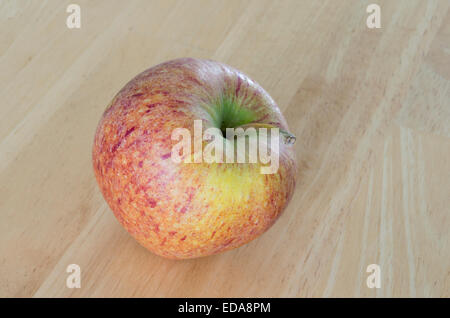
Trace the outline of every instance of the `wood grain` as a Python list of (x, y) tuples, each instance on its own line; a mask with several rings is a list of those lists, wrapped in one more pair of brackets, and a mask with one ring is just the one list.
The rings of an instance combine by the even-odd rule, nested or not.
[[(69, 29), (65, 26), (67, 1), (12, 1), (0, 1), (0, 256), (0, 296), (7, 297), (204, 296), (341, 297), (345, 296), (380, 297), (398, 296), (450, 297), (450, 2), (433, 0), (376, 1), (381, 7), (382, 29), (367, 29), (366, 24), (368, 1), (298, 1), (206, 1), (80, 1), (82, 29)], [(260, 83), (278, 103), (297, 138), (296, 149), (299, 161), (299, 180), (293, 200), (279, 221), (262, 237), (241, 248), (219, 255), (190, 261), (169, 261), (153, 255), (137, 244), (118, 223), (102, 198), (94, 178), (91, 163), (91, 148), (96, 125), (105, 107), (117, 91), (137, 73), (160, 62), (182, 56), (216, 59), (238, 68)], [(81, 265), (82, 285), (80, 289), (66, 288), (67, 266), (73, 263)], [(368, 289), (366, 266), (379, 263), (381, 270), (381, 289)]]

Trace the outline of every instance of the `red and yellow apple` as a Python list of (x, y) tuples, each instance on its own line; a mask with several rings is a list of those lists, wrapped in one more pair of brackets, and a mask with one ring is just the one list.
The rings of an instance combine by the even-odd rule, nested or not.
[(185, 128), (193, 132), (193, 120), (202, 120), (204, 128), (216, 127), (222, 130), (250, 124), (265, 124), (288, 132), (288, 126), (276, 104), (264, 89), (241, 72), (224, 64), (208, 60), (183, 58), (157, 65), (136, 76), (116, 95), (105, 111), (98, 125), (93, 146), (93, 165), (96, 178), (103, 195), (117, 219), (138, 242), (151, 251), (164, 257), (175, 259), (185, 259), (211, 255), (238, 247), (258, 237), (274, 223), (286, 207), (293, 193), (296, 179), (296, 159), (291, 145), (280, 144), (279, 170), (272, 174), (262, 174), (260, 170), (262, 163), (177, 163), (171, 160), (171, 152), (175, 142), (170, 138), (174, 128)]

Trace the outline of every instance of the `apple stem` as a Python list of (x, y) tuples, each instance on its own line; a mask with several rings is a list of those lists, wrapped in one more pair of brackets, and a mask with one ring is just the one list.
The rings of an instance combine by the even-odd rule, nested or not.
[(288, 131), (281, 129), (275, 125), (262, 123), (250, 123), (252, 124), (247, 124), (239, 126), (238, 128), (242, 128), (245, 129), (251, 127), (256, 128), (254, 129), (261, 128), (265, 128), (269, 129), (274, 128), (278, 128), (282, 139), (284, 144), (289, 145), (293, 145), (296, 141), (296, 136), (291, 133)]
[(288, 145), (293, 145), (296, 141), (296, 136), (284, 130), (280, 129), (280, 132), (283, 138), (283, 142)]

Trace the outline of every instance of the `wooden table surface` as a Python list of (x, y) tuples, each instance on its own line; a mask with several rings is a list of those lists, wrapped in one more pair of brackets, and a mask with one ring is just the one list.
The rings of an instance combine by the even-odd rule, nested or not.
[[(75, 1), (81, 6), (81, 29), (68, 29), (66, 23), (68, 1), (11, 1), (0, 1), (0, 296), (14, 297), (173, 296), (270, 296), (305, 297), (328, 296), (450, 296), (450, 2), (417, 0), (393, 1), (299, 1), (256, 0), (252, 1)], [(105, 107), (119, 89), (139, 72), (162, 61), (184, 56), (215, 59), (236, 67), (261, 84), (277, 102), (297, 137), (296, 150), (299, 161), (299, 181), (291, 204), (275, 225), (262, 236), (244, 247), (218, 255), (195, 260), (173, 261), (155, 256), (136, 243), (117, 222), (101, 195), (95, 180), (91, 163), (91, 149), (96, 126)], [(379, 3), (381, 10), (381, 29), (368, 29), (366, 6), (372, 2)], [(69, 289), (66, 284), (68, 264), (78, 264), (81, 269), (81, 288)], [(381, 288), (367, 288), (368, 264), (379, 264)]]

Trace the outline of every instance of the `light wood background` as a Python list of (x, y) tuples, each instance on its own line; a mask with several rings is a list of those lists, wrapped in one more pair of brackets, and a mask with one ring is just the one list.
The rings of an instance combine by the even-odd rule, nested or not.
[[(0, 7), (0, 296), (71, 297), (112, 296), (286, 296), (290, 297), (345, 296), (450, 296), (450, 2), (418, 0), (393, 1), (296, 1), (175, 1), (3, 1)], [(119, 89), (136, 74), (157, 63), (183, 56), (209, 58), (227, 63), (241, 70), (260, 83), (278, 103), (298, 139), (295, 145), (299, 160), (299, 182), (290, 205), (278, 222), (260, 238), (243, 247), (223, 254), (196, 260), (172, 261), (159, 258), (138, 245), (117, 222), (99, 192), (91, 165), (91, 149), (95, 128), (105, 107)], [(81, 5), (81, 29), (68, 29), (66, 7), (71, 2)], [(66, 288), (67, 266), (73, 262), (81, 267), (81, 289)], [(372, 2), (381, 6), (381, 29), (368, 29), (366, 7)], [(381, 269), (381, 289), (369, 289), (366, 284), (368, 264), (379, 264)]]

